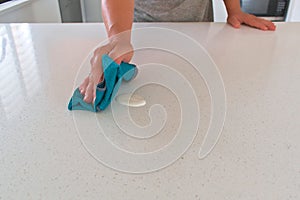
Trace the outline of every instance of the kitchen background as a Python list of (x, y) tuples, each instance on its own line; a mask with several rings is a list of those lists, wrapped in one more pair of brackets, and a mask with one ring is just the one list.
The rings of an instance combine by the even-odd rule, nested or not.
[[(0, 0), (0, 23), (24, 22), (31, 23), (45, 23), (52, 22), (50, 23), (65, 22), (102, 22), (101, 11), (101, 0), (13, 0), (5, 2)], [(290, 0), (288, 10), (285, 21), (300, 21), (300, 0)], [(216, 22), (226, 22), (226, 13), (224, 5), (222, 0), (213, 0), (214, 10), (214, 17)]]

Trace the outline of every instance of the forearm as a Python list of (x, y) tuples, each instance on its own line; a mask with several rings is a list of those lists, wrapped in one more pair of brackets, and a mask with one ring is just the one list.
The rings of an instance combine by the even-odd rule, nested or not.
[(227, 12), (228, 15), (241, 11), (240, 4), (240, 0), (223, 0), (225, 4)]
[(131, 30), (133, 21), (134, 5), (134, 0), (102, 0), (102, 14), (107, 33), (108, 37), (111, 38), (115, 36), (120, 33), (123, 33), (124, 37), (125, 37), (130, 40)]

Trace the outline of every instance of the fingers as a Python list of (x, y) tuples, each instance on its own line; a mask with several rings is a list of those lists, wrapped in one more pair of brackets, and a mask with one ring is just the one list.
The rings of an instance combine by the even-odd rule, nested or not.
[(91, 78), (89, 78), (89, 82), (87, 86), (84, 94), (84, 98), (83, 100), (87, 103), (92, 103), (95, 97), (95, 92), (96, 84), (95, 84), (93, 79)]
[(246, 16), (244, 18), (244, 22), (245, 24), (255, 28), (257, 28), (261, 30), (268, 30), (268, 28), (263, 22), (262, 24), (262, 20), (254, 16), (255, 15), (246, 14)]
[(234, 16), (232, 17), (228, 17), (228, 18), (227, 22), (232, 26), (235, 28), (240, 28), (241, 22)]
[(80, 85), (79, 89), (80, 93), (84, 96), (83, 100), (87, 103), (92, 103), (94, 100), (96, 96), (96, 87), (98, 83), (99, 82), (94, 80), (102, 79), (102, 75), (99, 79), (97, 74), (97, 78), (94, 77), (92, 73), (87, 77), (86, 77), (82, 84)]
[(79, 87), (79, 92), (80, 90), (81, 95), (84, 95), (86, 91), (86, 89), (88, 85), (89, 81), (89, 77), (86, 77), (83, 82)]
[(265, 24), (266, 27), (267, 25), (268, 29), (269, 30), (273, 31), (276, 30), (276, 25), (272, 22), (264, 19), (260, 19), (263, 20), (261, 22)]
[(84, 96), (83, 100), (87, 103), (91, 103), (95, 100), (96, 92), (95, 94), (97, 84), (101, 81), (101, 77), (103, 77), (102, 59), (102, 55), (104, 54), (108, 54), (109, 51), (111, 47), (108, 45), (104, 45), (104, 46), (97, 48), (94, 52), (93, 56), (90, 61), (91, 67), (91, 71), (88, 77), (85, 78), (83, 82), (80, 86), (79, 89), (80, 93)]
[(270, 21), (260, 18), (257, 17), (253, 15), (247, 14), (246, 15), (244, 19), (244, 22), (245, 24), (255, 28), (259, 28), (258, 29), (266, 31), (267, 30), (275, 30), (276, 28), (276, 26)]
[(123, 61), (128, 63), (131, 59), (133, 55), (133, 49), (130, 43), (118, 43), (112, 44), (108, 44), (103, 46), (96, 49), (94, 52), (93, 56), (90, 61), (91, 67), (90, 75), (86, 78), (80, 86), (79, 89), (80, 93), (84, 96), (83, 100), (87, 103), (92, 103), (94, 100), (96, 96), (96, 88), (97, 84), (103, 80), (102, 55), (107, 54), (112, 58), (119, 64)]
[(235, 28), (239, 28), (242, 23), (249, 26), (262, 30), (269, 30), (274, 31), (276, 28), (275, 24), (270, 21), (260, 18), (257, 17), (253, 15), (242, 12), (237, 12), (239, 13), (232, 14), (228, 16), (227, 22), (232, 26)]

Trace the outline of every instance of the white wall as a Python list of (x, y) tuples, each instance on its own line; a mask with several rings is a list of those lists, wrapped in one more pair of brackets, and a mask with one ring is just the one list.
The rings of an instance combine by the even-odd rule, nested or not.
[(0, 14), (0, 23), (4, 23), (21, 22), (32, 22), (34, 18), (32, 9), (29, 5), (28, 3), (20, 5), (13, 7), (15, 8), (10, 8), (6, 10), (2, 10)]
[(0, 13), (0, 23), (15, 23), (13, 22), (22, 23), (26, 23), (47, 22), (52, 22), (54, 23), (61, 22), (60, 12), (59, 8), (58, 1), (54, 0), (29, 0), (24, 2), (24, 4), (10, 8), (1, 12)]
[(290, 0), (290, 4), (288, 13), (287, 17), (287, 21), (292, 21), (296, 22), (296, 21), (300, 22), (300, 0)]
[(86, 22), (102, 22), (101, 7), (101, 0), (82, 0), (81, 2), (83, 3), (84, 1), (84, 7)]
[(224, 5), (223, 0), (212, 0), (213, 4), (214, 21), (217, 22), (226, 22), (227, 16), (226, 8), (225, 7), (225, 3)]
[(32, 3), (31, 7), (32, 6), (34, 18), (36, 22), (61, 22), (61, 19), (59, 7), (58, 0), (33, 0)]

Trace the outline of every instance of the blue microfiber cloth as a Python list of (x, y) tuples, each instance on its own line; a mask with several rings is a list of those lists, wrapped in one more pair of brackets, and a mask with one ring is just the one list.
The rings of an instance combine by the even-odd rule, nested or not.
[(74, 91), (73, 97), (72, 96), (68, 105), (68, 110), (86, 110), (94, 112), (106, 109), (105, 108), (109, 105), (116, 95), (121, 84), (122, 80), (129, 81), (136, 75), (137, 69), (135, 65), (123, 62), (119, 65), (112, 60), (107, 54), (102, 56), (102, 64), (104, 75), (104, 80), (97, 85), (96, 92), (96, 96), (95, 100), (93, 104), (89, 104), (83, 101), (83, 96), (80, 92), (78, 88)]

